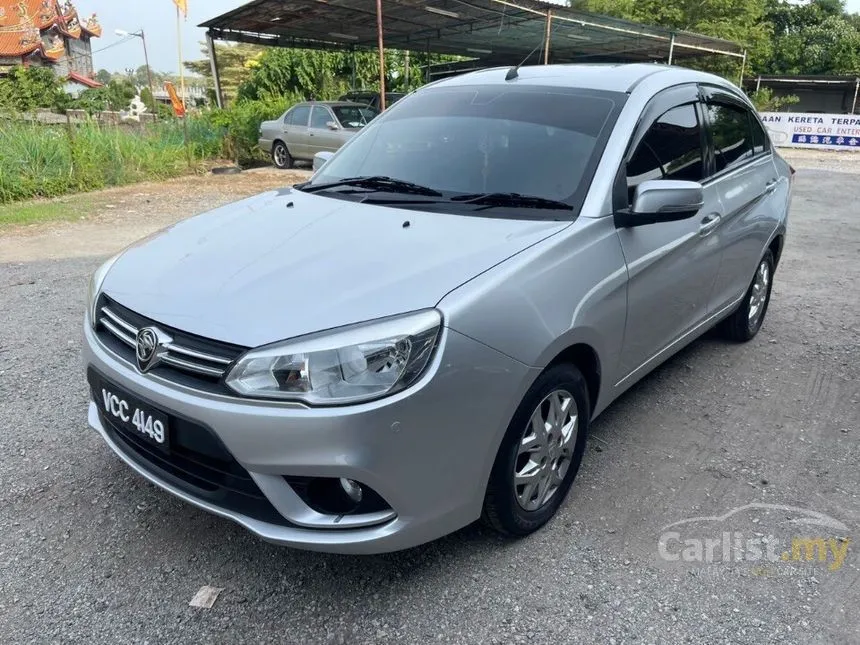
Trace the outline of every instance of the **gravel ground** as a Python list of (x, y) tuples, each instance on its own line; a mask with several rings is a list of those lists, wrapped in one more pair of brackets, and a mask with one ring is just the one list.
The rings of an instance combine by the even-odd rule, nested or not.
[[(0, 639), (4, 643), (60, 642), (241, 643), (685, 643), (856, 643), (860, 637), (860, 568), (853, 541), (860, 523), (860, 303), (860, 222), (856, 215), (860, 183), (848, 175), (801, 170), (797, 178), (790, 236), (776, 280), (770, 311), (760, 335), (744, 347), (708, 336), (684, 350), (626, 394), (595, 423), (582, 471), (558, 516), (541, 532), (520, 541), (504, 541), (477, 525), (408, 552), (369, 557), (334, 556), (283, 549), (263, 543), (231, 523), (184, 505), (132, 474), (85, 424), (87, 395), (78, 354), (86, 278), (100, 260), (72, 250), (62, 259), (0, 263), (0, 429)], [(823, 532), (849, 541), (843, 566), (831, 572), (826, 563), (667, 563), (657, 556), (662, 527), (692, 516), (719, 515), (749, 503), (788, 505), (825, 513), (845, 526)], [(729, 528), (751, 535), (784, 535), (784, 525), (802, 512), (753, 509), (736, 514)], [(212, 609), (189, 608), (189, 601), (204, 584), (224, 588)], [(679, 528), (685, 536), (714, 535), (694, 524)]]

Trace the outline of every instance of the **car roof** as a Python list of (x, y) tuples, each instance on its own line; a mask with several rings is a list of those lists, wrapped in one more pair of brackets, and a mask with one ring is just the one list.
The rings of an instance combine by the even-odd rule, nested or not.
[(663, 81), (667, 87), (687, 82), (704, 82), (729, 87), (733, 87), (720, 77), (714, 75), (678, 67), (661, 64), (574, 64), (534, 65), (519, 67), (516, 79), (509, 81), (504, 80), (511, 67), (501, 67), (481, 70), (444, 79), (432, 84), (433, 87), (515, 83), (547, 86), (570, 87), (594, 90), (622, 92), (631, 92), (634, 87), (646, 78), (659, 75), (659, 80)]
[(308, 106), (319, 105), (331, 107), (352, 106), (358, 105), (366, 107), (371, 107), (364, 104), (351, 101), (306, 101), (298, 103), (293, 107), (300, 106)]
[[(352, 90), (347, 92), (342, 96), (378, 96), (381, 92), (370, 90)], [(405, 95), (405, 92), (386, 91), (386, 95)]]

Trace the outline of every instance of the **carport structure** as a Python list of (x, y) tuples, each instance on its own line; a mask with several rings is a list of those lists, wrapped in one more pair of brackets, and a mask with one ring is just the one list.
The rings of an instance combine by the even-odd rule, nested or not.
[(254, 0), (200, 25), (206, 29), (219, 104), (221, 95), (213, 40), (225, 40), (271, 46), (333, 50), (380, 49), (380, 90), (384, 97), (383, 48), (464, 56), (483, 67), (517, 64), (528, 58), (528, 63), (601, 62), (675, 62), (708, 54), (729, 56), (739, 60), (742, 77), (747, 55), (739, 44), (688, 32), (668, 30), (579, 11), (568, 7), (535, 0), (349, 0)]

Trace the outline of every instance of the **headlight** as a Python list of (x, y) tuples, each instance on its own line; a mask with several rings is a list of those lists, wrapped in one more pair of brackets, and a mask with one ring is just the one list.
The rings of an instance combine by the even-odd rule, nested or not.
[(96, 305), (103, 282), (107, 274), (113, 265), (120, 256), (121, 253), (114, 256), (101, 265), (94, 273), (90, 280), (88, 290), (88, 310), (90, 314), (91, 325), (96, 326)]
[(248, 352), (240, 358), (228, 375), (225, 383), (242, 396), (300, 401), (313, 405), (338, 405), (361, 402), (382, 397), (403, 390), (418, 379), (429, 363), (439, 335), (442, 319), (438, 310), (426, 310), (278, 343)]

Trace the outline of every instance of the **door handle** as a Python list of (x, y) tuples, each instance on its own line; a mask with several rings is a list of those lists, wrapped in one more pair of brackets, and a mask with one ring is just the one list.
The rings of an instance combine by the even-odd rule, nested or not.
[(721, 216), (715, 213), (707, 216), (703, 219), (699, 231), (700, 237), (705, 237), (715, 230), (721, 220)]
[(765, 191), (766, 193), (770, 193), (774, 191), (778, 185), (778, 183), (779, 183), (777, 179), (773, 179), (766, 183), (765, 187)]

